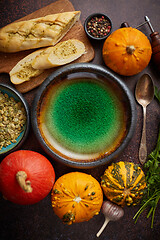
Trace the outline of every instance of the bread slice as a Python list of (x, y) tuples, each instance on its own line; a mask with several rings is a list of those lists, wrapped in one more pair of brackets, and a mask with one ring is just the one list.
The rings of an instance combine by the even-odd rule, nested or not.
[(49, 46), (54, 45), (62, 39), (63, 37), (79, 19), (81, 12), (79, 11), (74, 11), (68, 12), (59, 13), (25, 21), (15, 22), (8, 25), (0, 29), (0, 51), (5, 52), (16, 52), (31, 49)]
[(41, 74), (44, 70), (38, 70), (33, 68), (31, 63), (35, 58), (38, 55), (42, 52), (42, 50), (38, 50), (28, 55), (17, 63), (13, 69), (9, 72), (11, 82), (14, 84), (20, 84), (26, 81), (28, 81), (32, 78), (37, 76)]
[(39, 75), (46, 69), (63, 65), (75, 60), (85, 53), (85, 48), (84, 44), (80, 41), (75, 39), (69, 39), (71, 40), (64, 41), (57, 44), (56, 46), (38, 50), (30, 54), (16, 64), (14, 68), (9, 72), (11, 82), (16, 85), (24, 82), (29, 81), (34, 77), (38, 76)]
[(35, 69), (41, 70), (60, 66), (71, 62), (75, 60), (85, 53), (85, 46), (81, 41), (74, 39), (69, 39), (71, 40), (64, 41), (59, 43), (52, 47), (50, 47), (45, 50), (36, 56), (32, 63), (32, 67)]

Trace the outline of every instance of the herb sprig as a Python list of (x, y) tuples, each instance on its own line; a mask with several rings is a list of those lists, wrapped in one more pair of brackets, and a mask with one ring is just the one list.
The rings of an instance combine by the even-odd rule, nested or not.
[[(157, 141), (157, 144), (154, 150), (148, 155), (148, 159), (144, 166), (145, 176), (146, 174), (147, 188), (147, 192), (143, 199), (141, 203), (142, 206), (141, 207), (138, 211), (133, 218), (136, 223), (138, 219), (142, 212), (146, 209), (148, 209), (148, 212), (147, 217), (148, 219), (151, 215), (151, 228), (153, 228), (155, 213), (157, 206), (160, 200), (160, 127)], [(158, 100), (160, 103), (160, 91), (155, 86), (155, 96)]]

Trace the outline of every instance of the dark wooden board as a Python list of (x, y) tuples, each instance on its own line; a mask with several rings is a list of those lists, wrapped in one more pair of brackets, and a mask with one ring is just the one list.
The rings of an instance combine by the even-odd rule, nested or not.
[[(75, 39), (77, 39), (81, 41), (85, 44), (85, 50), (86, 48), (85, 54), (75, 61), (73, 62), (87, 62), (91, 61), (94, 57), (94, 50), (88, 39), (86, 35), (83, 27), (80, 20), (79, 20), (64, 37), (61, 41), (74, 38)], [(51, 14), (62, 12), (73, 11), (75, 10), (72, 4), (69, 0), (59, 0), (30, 14), (18, 20), (18, 21), (27, 20), (39, 17), (42, 17), (46, 15)], [(0, 73), (5, 72), (5, 73), (9, 73), (10, 71), (17, 63), (19, 61), (29, 54), (36, 50), (26, 50), (28, 51), (24, 51), (15, 53), (4, 53), (0, 52)], [(27, 92), (39, 86), (51, 72), (52, 72), (57, 68), (53, 68), (51, 69), (45, 70), (42, 74), (34, 78), (28, 82), (25, 82), (21, 84), (17, 85), (15, 85), (16, 89), (23, 93)], [(76, 9), (77, 11), (80, 9)]]

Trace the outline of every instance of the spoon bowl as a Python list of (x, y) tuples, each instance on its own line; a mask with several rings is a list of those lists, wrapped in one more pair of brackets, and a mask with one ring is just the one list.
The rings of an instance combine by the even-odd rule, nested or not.
[(145, 74), (141, 76), (136, 85), (135, 96), (138, 103), (142, 106), (143, 110), (143, 125), (142, 136), (139, 151), (139, 160), (141, 164), (144, 164), (146, 160), (147, 156), (146, 138), (146, 107), (150, 104), (153, 99), (154, 95), (154, 85), (152, 79), (148, 74)]
[(151, 78), (148, 74), (144, 74), (144, 76), (143, 74), (137, 83), (136, 88), (136, 98), (137, 102), (141, 105), (146, 106), (151, 102), (154, 96), (154, 89), (153, 82)]

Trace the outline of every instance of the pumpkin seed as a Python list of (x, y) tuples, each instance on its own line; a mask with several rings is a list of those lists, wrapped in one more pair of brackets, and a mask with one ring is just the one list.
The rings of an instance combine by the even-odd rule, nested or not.
[(9, 97), (6, 93), (3, 94), (0, 90), (0, 150), (4, 147), (6, 147), (12, 143), (14, 143), (18, 141), (16, 140), (20, 134), (23, 130), (24, 125), (26, 122), (26, 113), (22, 103), (20, 102), (16, 102), (16, 101), (13, 97)]

